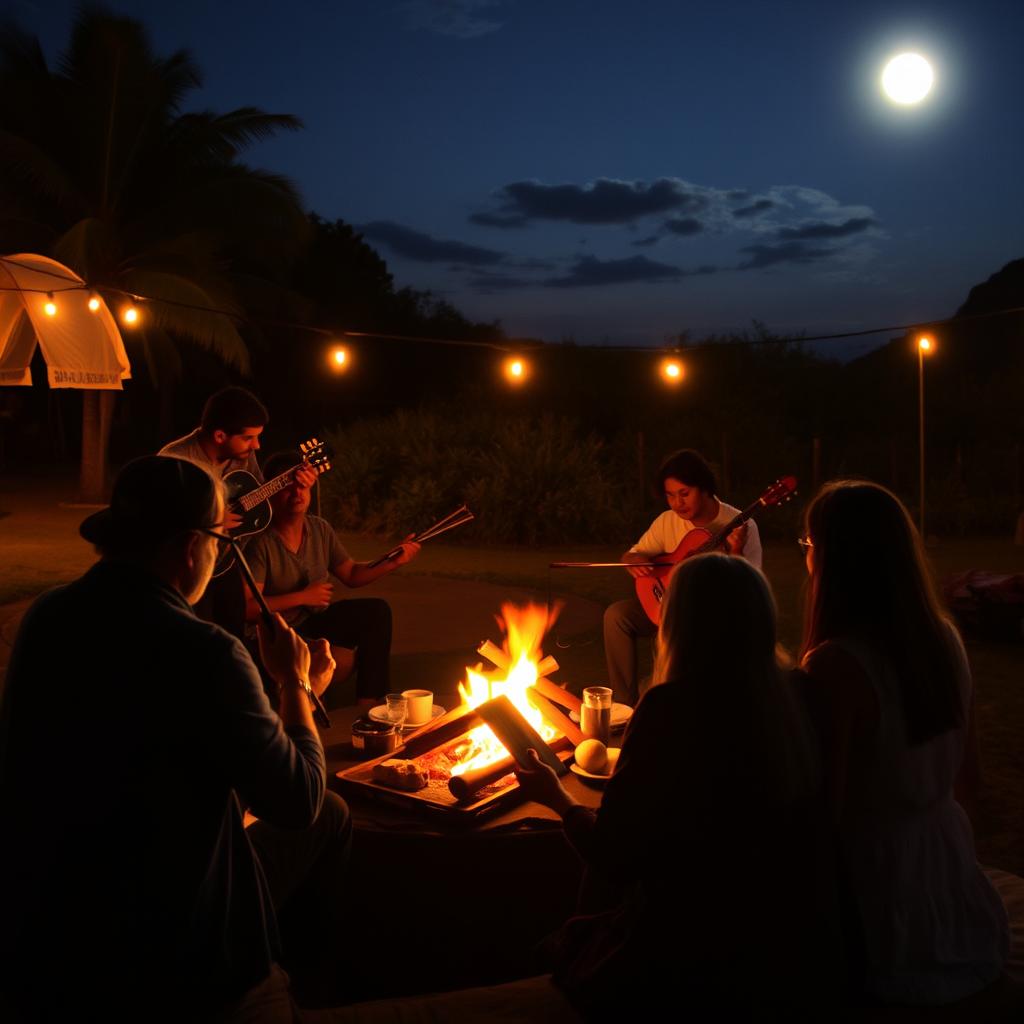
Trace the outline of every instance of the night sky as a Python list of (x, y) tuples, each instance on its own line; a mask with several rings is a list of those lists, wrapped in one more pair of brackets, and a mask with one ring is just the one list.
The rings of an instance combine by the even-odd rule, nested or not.
[[(662, 344), (670, 335), (744, 329), (756, 318), (780, 333), (848, 331), (950, 315), (973, 285), (1024, 253), (1024, 204), (1021, 200), (1024, 6), (1019, 0), (940, 3), (683, 2), (679, 0), (299, 0), (291, 3), (121, 0), (107, 6), (145, 21), (159, 53), (187, 47), (204, 70), (205, 85), (188, 106), (220, 110), (249, 104), (302, 117), (306, 130), (251, 149), (248, 162), (292, 176), (311, 210), (355, 224), (386, 260), (398, 284), (433, 290), (474, 319), (499, 320), (510, 335), (594, 343)], [(882, 97), (877, 81), (886, 58), (904, 50), (920, 51), (934, 63), (936, 86), (921, 106), (897, 108)], [(9, 0), (3, 6), (55, 56), (67, 39), (76, 4), (60, 0)]]

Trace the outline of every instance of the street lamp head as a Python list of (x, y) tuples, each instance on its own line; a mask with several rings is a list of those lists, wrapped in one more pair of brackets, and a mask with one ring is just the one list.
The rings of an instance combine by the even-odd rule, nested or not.
[(518, 356), (512, 356), (505, 360), (503, 368), (506, 379), (510, 384), (519, 384), (523, 382), (528, 375), (529, 368), (525, 360)]
[(685, 366), (679, 359), (670, 357), (663, 360), (660, 365), (660, 373), (664, 382), (670, 385), (675, 385), (680, 383), (683, 379), (685, 375)]
[(924, 354), (929, 355), (933, 353), (935, 348), (934, 340), (929, 335), (920, 335), (917, 340), (917, 346), (920, 352)]

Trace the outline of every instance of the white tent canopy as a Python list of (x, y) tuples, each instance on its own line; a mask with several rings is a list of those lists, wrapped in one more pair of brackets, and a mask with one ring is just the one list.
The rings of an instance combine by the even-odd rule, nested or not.
[[(33, 253), (0, 257), (0, 385), (32, 385), (30, 363), (38, 343), (47, 365), (48, 381), (51, 388), (122, 390), (122, 380), (130, 378), (130, 365), (117, 324), (101, 297), (97, 311), (90, 310), (88, 304), (91, 294), (81, 278), (59, 262)], [(47, 315), (44, 307), (51, 298), (58, 308), (55, 316)]]

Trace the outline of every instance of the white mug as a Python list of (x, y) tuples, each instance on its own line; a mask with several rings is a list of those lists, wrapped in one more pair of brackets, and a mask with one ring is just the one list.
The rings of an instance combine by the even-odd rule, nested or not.
[(402, 692), (402, 696), (407, 699), (407, 709), (406, 726), (419, 726), (431, 721), (434, 695), (431, 691), (423, 689), (409, 689)]

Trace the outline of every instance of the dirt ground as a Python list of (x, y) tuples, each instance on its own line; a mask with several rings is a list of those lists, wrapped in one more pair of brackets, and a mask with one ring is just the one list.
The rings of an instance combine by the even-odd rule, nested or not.
[[(501, 639), (495, 619), (503, 602), (563, 600), (567, 605), (544, 647), (562, 666), (558, 677), (575, 690), (605, 680), (601, 630), (602, 606), (630, 592), (629, 580), (617, 571), (551, 571), (549, 561), (612, 560), (621, 550), (595, 546), (545, 550), (474, 545), (469, 535), (462, 544), (427, 544), (416, 562), (371, 587), (372, 593), (390, 600), (395, 616), (393, 675), (396, 686), (429, 688), (442, 697), (453, 697), (465, 666), (477, 663), (475, 649), (484, 638)], [(984, 784), (975, 825), (980, 860), (1024, 876), (1024, 763), (1020, 755), (1020, 739), (1024, 732), (1024, 639), (967, 637), (977, 691), (977, 720)], [(0, 687), (19, 618), (33, 597), (47, 588), (75, 578), (95, 560), (95, 553), (77, 534), (77, 525), (90, 509), (72, 505), (73, 480), (8, 480), (0, 481)], [(928, 548), (937, 578), (971, 568), (1024, 573), (1024, 547), (1014, 545), (1009, 535), (1004, 539), (944, 540)], [(791, 648), (798, 644), (801, 592), (805, 575), (799, 550), (793, 541), (775, 541), (765, 545), (765, 570), (775, 590), (780, 616), (780, 637)], [(355, 558), (369, 558), (387, 549), (388, 539), (348, 534), (342, 538)]]

